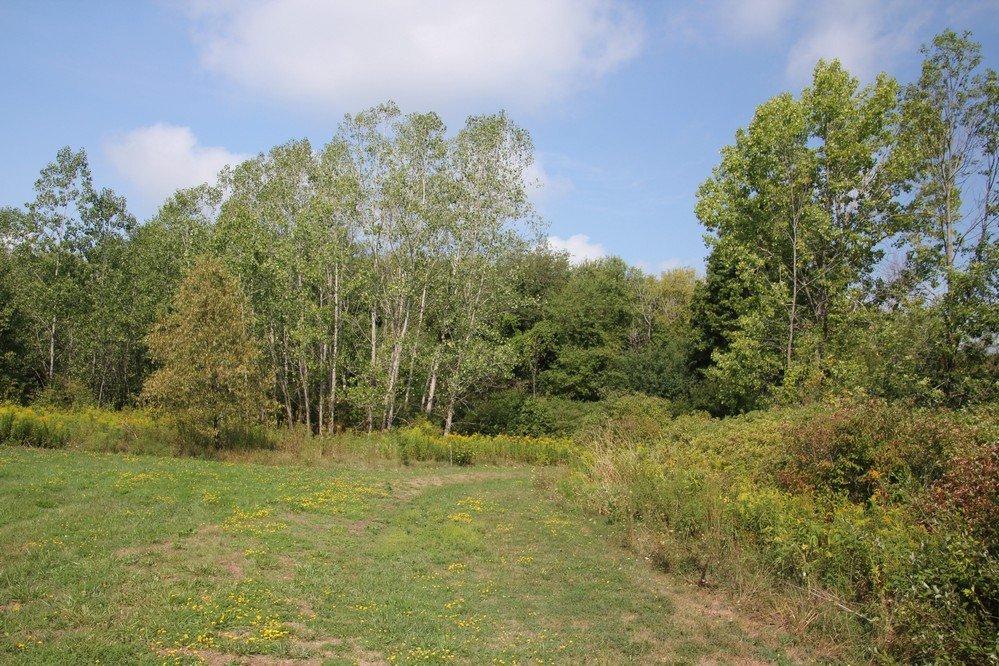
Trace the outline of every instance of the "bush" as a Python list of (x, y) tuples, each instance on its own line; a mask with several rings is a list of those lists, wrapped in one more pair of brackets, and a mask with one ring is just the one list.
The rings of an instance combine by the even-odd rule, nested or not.
[(690, 568), (714, 581), (738, 583), (745, 562), (753, 563), (762, 574), (782, 579), (854, 611), (846, 617), (868, 635), (867, 646), (890, 661), (995, 661), (999, 610), (995, 516), (999, 514), (999, 417), (987, 408), (966, 412), (918, 410), (876, 401), (845, 402), (751, 413), (721, 420), (697, 413), (668, 418), (666, 405), (645, 405), (632, 399), (621, 402), (609, 421), (576, 436), (589, 452), (580, 456), (563, 488), (567, 496), (625, 526), (629, 542), (660, 566)]
[(606, 401), (587, 402), (546, 395), (531, 396), (518, 389), (510, 389), (492, 394), (482, 399), (458, 419), (456, 426), (460, 433), (493, 435), (506, 434), (539, 437), (569, 437), (582, 428), (606, 420)]
[(72, 447), (91, 451), (169, 454), (175, 452), (170, 444), (171, 438), (169, 431), (156, 423), (147, 415), (141, 412), (114, 412), (93, 408), (69, 411), (46, 408), (0, 405), (0, 442), (50, 448)]
[(564, 463), (575, 457), (577, 449), (570, 440), (557, 438), (502, 435), (493, 436), (480, 434), (466, 435), (454, 434), (445, 436), (425, 424), (373, 436), (377, 438), (390, 438), (396, 442), (396, 456), (405, 463), (412, 461), (435, 461), (464, 466), (476, 463), (495, 463), (511, 461), (545, 465)]

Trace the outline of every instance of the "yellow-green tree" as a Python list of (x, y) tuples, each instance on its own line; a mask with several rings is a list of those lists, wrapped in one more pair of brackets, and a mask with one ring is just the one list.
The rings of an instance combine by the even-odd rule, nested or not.
[(253, 335), (251, 307), (238, 281), (218, 260), (203, 258), (196, 262), (181, 283), (170, 309), (146, 338), (150, 354), (159, 367), (144, 383), (143, 394), (148, 403), (169, 413), (185, 431), (217, 443), (222, 433), (242, 429), (263, 419), (268, 411), (268, 392), (272, 384), (265, 375), (259, 346)]

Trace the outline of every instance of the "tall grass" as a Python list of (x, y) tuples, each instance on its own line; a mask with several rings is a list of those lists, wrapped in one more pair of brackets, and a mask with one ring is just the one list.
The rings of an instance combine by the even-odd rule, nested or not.
[(918, 411), (876, 402), (847, 403), (763, 412), (722, 420), (696, 415), (638, 425), (634, 416), (623, 426), (613, 421), (587, 434), (588, 449), (562, 487), (568, 496), (621, 525), (628, 543), (662, 568), (686, 574), (705, 585), (721, 585), (754, 593), (776, 586), (773, 605), (805, 626), (819, 626), (832, 637), (865, 645), (873, 656), (902, 661), (995, 662), (999, 624), (999, 544), (993, 522), (999, 511), (999, 420), (995, 410), (981, 409), (974, 412)]
[(50, 408), (0, 405), (0, 443), (34, 446), (45, 448), (75, 448), (105, 452), (121, 452), (157, 454), (168, 454), (173, 452), (172, 440), (168, 429), (154, 421), (149, 415), (138, 411), (113, 412), (94, 408), (75, 410), (61, 410)]
[(443, 435), (433, 426), (426, 422), (385, 432), (370, 433), (347, 432), (317, 437), (300, 428), (272, 428), (256, 427), (223, 433), (218, 441), (206, 442), (168, 422), (159, 420), (143, 411), (114, 412), (92, 408), (66, 411), (54, 409), (0, 405), (0, 443), (56, 448), (68, 447), (92, 451), (163, 455), (193, 455), (208, 457), (254, 459), (264, 462), (313, 463), (324, 461), (367, 459), (404, 464), (425, 461), (462, 465), (509, 462), (545, 465), (565, 463), (577, 455), (578, 447), (568, 438), (493, 435)]
[(436, 427), (425, 422), (392, 430), (373, 433), (347, 432), (317, 437), (300, 430), (281, 431), (275, 448), (303, 459), (320, 459), (327, 457), (346, 459), (364, 458), (395, 461), (404, 464), (421, 461), (441, 462), (460, 466), (478, 464), (513, 462), (541, 465), (551, 465), (569, 462), (578, 455), (579, 447), (567, 438), (496, 435), (442, 435)]
[(66, 446), (67, 438), (67, 432), (64, 422), (58, 416), (40, 413), (28, 408), (12, 406), (0, 406), (0, 444), (9, 444), (33, 446), (43, 448), (62, 448)]

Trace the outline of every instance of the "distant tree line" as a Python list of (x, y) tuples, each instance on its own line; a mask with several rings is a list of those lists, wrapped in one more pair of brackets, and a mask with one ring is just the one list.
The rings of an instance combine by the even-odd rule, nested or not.
[(529, 202), (525, 172), (534, 157), (530, 137), (504, 114), (472, 117), (452, 136), (434, 113), (404, 115), (391, 103), (348, 117), (325, 147), (295, 140), (223, 172), (216, 183), (178, 192), (149, 220), (139, 225), (120, 196), (94, 187), (85, 154), (66, 148), (40, 173), (33, 202), (0, 213), (0, 398), (124, 406), (145, 402), (208, 419), (232, 418), (303, 424), (317, 433), (344, 428), (382, 429), (423, 414), (448, 431), (498, 397), (515, 395), (517, 406), (550, 399), (589, 403), (622, 391), (667, 397), (680, 407), (730, 413), (849, 390), (920, 402), (954, 404), (995, 398), (997, 310), (996, 194), (999, 86), (969, 36), (946, 32), (928, 49), (919, 81), (903, 87), (884, 74), (863, 88), (837, 61), (818, 63), (812, 83), (798, 98), (785, 93), (763, 104), (698, 192), (697, 216), (706, 227), (710, 253), (704, 278), (684, 269), (652, 276), (613, 257), (576, 265), (544, 246), (541, 221)]

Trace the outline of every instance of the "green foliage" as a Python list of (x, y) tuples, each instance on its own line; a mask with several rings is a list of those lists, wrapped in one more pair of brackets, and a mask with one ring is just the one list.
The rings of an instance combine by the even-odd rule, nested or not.
[(563, 438), (504, 435), (465, 435), (453, 434), (442, 436), (432, 428), (408, 427), (383, 436), (394, 440), (396, 450), (392, 456), (404, 462), (415, 461), (437, 461), (459, 466), (510, 461), (538, 465), (552, 465), (565, 463), (575, 458), (579, 450), (570, 440)]
[[(71, 448), (99, 452), (116, 452), (138, 454), (170, 455), (177, 452), (172, 445), (178, 439), (171, 429), (155, 421), (146, 413), (135, 411), (110, 411), (95, 407), (67, 409), (36, 406), (31, 408), (0, 404), (0, 440), (18, 444), (48, 448)], [(12, 423), (21, 422), (20, 431), (34, 433), (29, 437), (12, 437)]]
[(30, 370), (31, 392), (57, 381), (73, 381), (85, 384), (95, 397), (107, 403), (120, 404), (135, 387), (135, 377), (127, 369), (136, 367), (137, 346), (143, 332), (132, 326), (126, 243), (136, 224), (123, 199), (106, 189), (94, 188), (86, 153), (65, 148), (59, 150), (55, 161), (43, 168), (35, 184), (36, 198), (22, 209), (3, 209), (0, 233), (5, 242), (4, 253), (9, 252), (9, 273), (0, 266), (0, 281), (10, 280), (10, 309), (20, 329), (13, 335), (33, 341), (29, 353), (24, 353), (20, 361)]
[[(995, 236), (999, 166), (999, 84), (970, 36), (947, 31), (927, 47), (919, 79), (904, 87), (883, 75), (864, 86), (837, 61), (816, 63), (810, 85), (798, 95), (782, 94), (760, 105), (699, 190), (696, 213), (707, 230), (708, 259), (704, 279), (685, 269), (651, 276), (615, 257), (573, 264), (543, 243), (543, 225), (526, 194), (534, 147), (528, 134), (503, 113), (472, 117), (455, 133), (434, 113), (405, 114), (391, 101), (345, 118), (327, 145), (292, 140), (220, 173), (217, 184), (178, 191), (145, 224), (137, 225), (120, 196), (95, 186), (85, 152), (63, 148), (38, 176), (33, 201), (0, 213), (0, 397), (21, 401), (88, 402), (116, 408), (134, 404), (154, 365), (146, 342), (198, 257), (209, 257), (238, 279), (248, 305), (248, 325), (260, 348), (265, 390), (282, 420), (322, 434), (348, 428), (387, 429), (418, 416), (468, 431), (474, 421), (491, 432), (562, 433), (589, 408), (577, 406), (626, 392), (644, 393), (720, 415), (818, 400), (843, 392), (950, 406), (986, 402), (996, 397), (999, 270)], [(512, 400), (499, 396), (509, 414), (475, 415), (509, 388), (530, 394), (511, 414)]]
[(511, 337), (520, 358), (513, 375), (519, 386), (530, 389), (531, 398), (567, 398), (574, 401), (596, 401), (616, 393), (631, 391), (686, 401), (691, 387), (691, 374), (687, 366), (691, 341), (690, 304), (698, 277), (689, 269), (668, 270), (659, 276), (647, 275), (615, 258), (596, 260), (569, 267), (562, 258), (536, 254), (527, 255), (517, 266), (517, 287), (526, 304), (508, 316), (505, 333)]
[[(28, 341), (25, 337), (26, 325), (24, 314), (15, 299), (15, 273), (12, 263), (12, 258), (5, 248), (0, 248), (0, 400), (10, 400), (19, 401), (24, 399), (33, 383), (30, 371)], [(5, 228), (10, 222), (6, 219), (10, 211), (0, 210), (0, 240), (6, 236)]]
[(675, 403), (659, 398), (642, 394), (615, 394), (598, 401), (580, 401), (545, 395), (532, 396), (516, 389), (490, 393), (463, 415), (459, 423), (460, 432), (467, 434), (479, 433), (495, 435), (503, 433), (538, 437), (574, 437), (593, 428), (602, 428), (610, 418), (617, 426), (632, 422), (644, 424), (655, 418), (667, 420), (682, 410)]
[(165, 410), (177, 423), (180, 430), (218, 446), (224, 443), (223, 433), (231, 433), (235, 439), (245, 439), (253, 425), (262, 421), (268, 413), (266, 377), (261, 364), (261, 354), (252, 330), (252, 315), (247, 301), (236, 279), (214, 260), (204, 259), (196, 263), (180, 285), (172, 309), (157, 325), (147, 339), (152, 357), (160, 366), (146, 381), (142, 395), (154, 407)]
[[(851, 307), (850, 288), (873, 269), (882, 255), (878, 245), (891, 234), (899, 206), (893, 196), (901, 189), (905, 174), (895, 165), (891, 145), (897, 83), (883, 76), (865, 89), (836, 62), (818, 62), (811, 83), (798, 100), (783, 94), (760, 106), (748, 128), (737, 133), (735, 145), (725, 148), (721, 164), (698, 192), (697, 215), (709, 232), (708, 279), (697, 309), (706, 316), (697, 319), (704, 348), (699, 357), (719, 411), (733, 412), (763, 405), (771, 388), (783, 382), (797, 357), (824, 360), (829, 341), (838, 330), (837, 316)], [(813, 331), (819, 342), (803, 356), (799, 337)]]
[(904, 662), (945, 659), (979, 662), (994, 658), (997, 602), (996, 533), (989, 518), (997, 507), (999, 421), (991, 408), (962, 412), (917, 410), (873, 400), (753, 413), (720, 420), (691, 414), (669, 419), (653, 410), (644, 419), (632, 409), (625, 427), (616, 418), (584, 435), (588, 453), (581, 457), (567, 493), (594, 510), (626, 526), (634, 544), (662, 567), (694, 570), (710, 581), (738, 581), (747, 562), (852, 610), (875, 653)]
[[(945, 31), (927, 48), (920, 79), (903, 89), (885, 75), (863, 88), (837, 61), (817, 63), (811, 84), (797, 99), (785, 93), (759, 106), (749, 127), (739, 130), (710, 179), (698, 191), (697, 215), (709, 232), (707, 274), (693, 305), (697, 332), (691, 358), (704, 380), (695, 390), (695, 402), (719, 414), (816, 399), (846, 390), (955, 406), (994, 398), (999, 288), (995, 234), (999, 99), (995, 72), (981, 67), (980, 47), (966, 35)], [(903, 260), (889, 268), (882, 259), (889, 247), (899, 248)]]
[(368, 434), (346, 433), (317, 437), (315, 445), (323, 454), (338, 457), (372, 457), (383, 460), (394, 460), (407, 465), (415, 462), (426, 461), (462, 466), (477, 464), (525, 463), (535, 465), (556, 465), (568, 463), (579, 455), (579, 446), (566, 437), (469, 434), (456, 434), (442, 435), (438, 428), (426, 421), (419, 421), (413, 424), (386, 432)]
[(925, 299), (935, 331), (925, 344), (926, 363), (920, 370), (950, 404), (957, 405), (972, 399), (995, 398), (994, 345), (999, 328), (999, 258), (994, 232), (999, 208), (994, 184), (999, 171), (999, 88), (996, 71), (982, 67), (981, 47), (967, 33), (960, 35), (950, 30), (941, 33), (922, 51), (925, 57), (919, 79), (905, 88), (901, 106), (901, 134), (915, 171), (903, 243), (907, 260), (904, 272), (889, 286), (931, 296)]
[(567, 437), (469, 434), (442, 435), (438, 427), (424, 420), (389, 431), (367, 434), (352, 432), (316, 436), (306, 430), (249, 425), (224, 429), (208, 449), (201, 440), (192, 440), (189, 431), (178, 427), (175, 419), (163, 420), (143, 411), (110, 411), (95, 407), (64, 409), (53, 407), (24, 407), (0, 404), (0, 443), (48, 448), (69, 448), (94, 452), (211, 457), (274, 455), (278, 461), (312, 464), (331, 459), (354, 458), (395, 461), (407, 464), (423, 461), (457, 465), (520, 463), (535, 465), (562, 465), (578, 457), (581, 447)]

